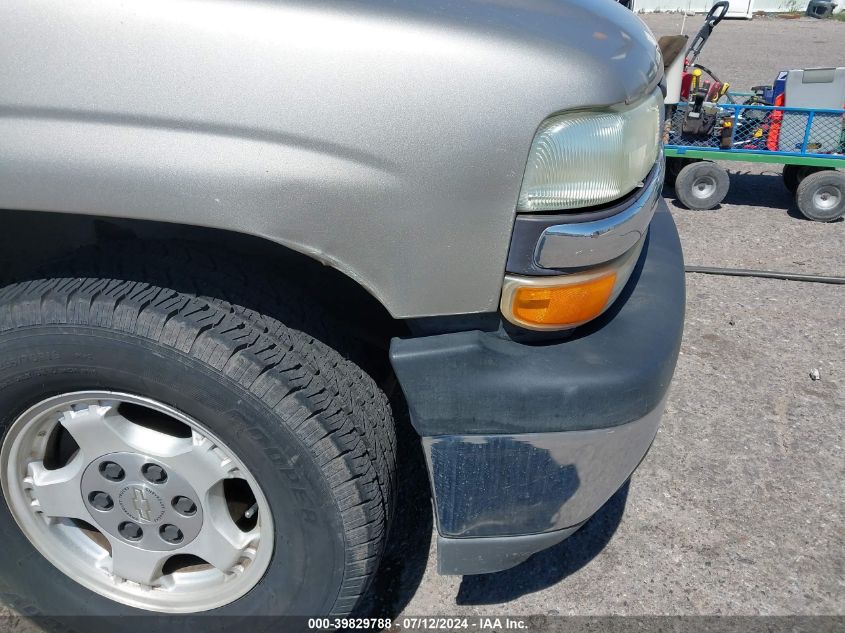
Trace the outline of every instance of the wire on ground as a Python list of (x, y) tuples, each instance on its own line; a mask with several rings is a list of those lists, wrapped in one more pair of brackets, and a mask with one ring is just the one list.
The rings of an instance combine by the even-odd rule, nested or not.
[(845, 284), (845, 277), (839, 276), (833, 276), (817, 275), (771, 271), (762, 270), (740, 269), (700, 266), (685, 266), (686, 273), (695, 273), (715, 275), (743, 277), (749, 277), (773, 279), (831, 284)]

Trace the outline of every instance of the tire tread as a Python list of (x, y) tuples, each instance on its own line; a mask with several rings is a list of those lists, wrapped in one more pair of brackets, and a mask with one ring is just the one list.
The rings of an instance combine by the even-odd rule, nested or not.
[[(267, 273), (206, 247), (180, 242), (145, 242), (142, 253), (122, 245), (111, 247), (90, 247), (41, 271), (45, 278), (16, 283), (0, 288), (0, 329), (5, 331), (47, 324), (66, 324), (111, 329), (157, 342), (201, 361), (263, 402), (307, 446), (328, 482), (343, 522), (346, 553), (344, 576), (332, 614), (346, 614), (352, 609), (377, 568), (392, 509), (396, 464), (396, 440), (389, 400), (371, 376), (353, 360), (357, 348), (294, 286), (269, 280)], [(288, 318), (297, 325), (307, 323), (308, 331), (288, 325)], [(297, 308), (307, 314), (294, 314)]]

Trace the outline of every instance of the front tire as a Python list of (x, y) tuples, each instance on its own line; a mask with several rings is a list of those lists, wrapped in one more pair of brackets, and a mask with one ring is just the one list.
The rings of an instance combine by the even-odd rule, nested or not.
[(689, 209), (698, 210), (709, 210), (719, 205), (727, 195), (730, 184), (728, 173), (712, 161), (701, 161), (686, 165), (680, 171), (675, 182), (675, 190), (679, 200)]
[[(0, 558), (0, 592), (13, 602), (26, 603), (28, 613), (62, 616), (200, 613), (217, 616), (349, 614), (379, 565), (393, 494), (395, 438), (387, 398), (364, 371), (321, 341), (252, 308), (241, 285), (218, 299), (129, 277), (52, 277), (14, 284), (0, 290), (0, 398), (4, 502), (0, 504), (0, 532), (7, 554)], [(203, 565), (210, 574), (218, 560), (189, 560), (189, 567), (158, 565), (150, 576), (125, 578), (111, 570), (120, 567), (117, 552), (138, 550), (121, 531), (97, 520), (97, 511), (120, 512), (116, 486), (111, 504), (94, 495), (109, 483), (97, 483), (98, 491), (76, 490), (82, 497), (74, 507), (46, 503), (64, 497), (42, 492), (45, 503), (23, 507), (18, 496), (30, 494), (35, 502), (41, 489), (33, 485), (33, 471), (47, 481), (74, 462), (86, 473), (102, 461), (120, 462), (125, 472), (134, 468), (134, 455), (174, 474), (168, 481), (203, 481), (212, 476), (173, 457), (198, 437), (207, 437), (219, 462), (240, 476), (223, 476), (208, 485), (213, 494), (197, 493), (200, 510), (236, 522), (246, 516), (245, 499), (256, 499), (257, 514), (274, 528), (250, 556), (266, 566), (242, 588), (216, 600), (168, 604), (166, 592), (178, 584), (175, 575)], [(108, 582), (141, 584), (156, 599), (132, 598), (133, 592), (105, 592), (73, 572), (72, 564), (50, 558), (57, 549), (21, 526), (39, 521), (64, 536), (79, 529), (92, 535), (82, 548), (91, 550)], [(136, 488), (142, 489), (138, 502), (147, 514), (123, 518), (179, 541), (179, 531), (144, 522), (151, 506), (174, 504), (162, 482), (125, 480), (136, 487), (126, 494), (130, 516)], [(103, 413), (77, 438), (69, 421), (78, 411)], [(249, 555), (219, 572), (232, 577), (250, 567)], [(216, 618), (203, 618), (210, 630), (232, 625)], [(32, 432), (21, 430), (32, 419), (38, 421)], [(103, 441), (111, 427), (124, 430)], [(186, 540), (192, 523), (179, 526)], [(226, 486), (241, 492), (231, 501)], [(32, 417), (41, 406), (51, 415)], [(163, 417), (178, 421), (170, 427)]]

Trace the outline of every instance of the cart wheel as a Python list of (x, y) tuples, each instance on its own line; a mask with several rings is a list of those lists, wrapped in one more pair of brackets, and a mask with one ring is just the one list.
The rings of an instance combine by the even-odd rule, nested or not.
[(815, 221), (830, 222), (845, 215), (845, 173), (833, 170), (825, 170), (810, 174), (799, 183), (796, 194), (796, 201), (799, 209), (805, 217)]
[(721, 203), (728, 191), (730, 183), (728, 173), (712, 161), (701, 161), (687, 165), (681, 169), (676, 180), (675, 189), (678, 198), (688, 209), (701, 210), (712, 209)]
[(794, 194), (796, 193), (798, 186), (802, 180), (811, 174), (820, 171), (825, 171), (833, 168), (818, 167), (784, 164), (782, 175), (785, 187), (789, 191)]
[(686, 158), (672, 156), (666, 158), (665, 184), (675, 185), (677, 177), (682, 169), (686, 166), (695, 162), (700, 162), (700, 159)]

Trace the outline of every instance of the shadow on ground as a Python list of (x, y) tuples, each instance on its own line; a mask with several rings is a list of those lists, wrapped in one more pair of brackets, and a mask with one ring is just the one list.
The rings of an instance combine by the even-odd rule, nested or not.
[[(793, 194), (785, 188), (780, 171), (782, 166), (774, 165), (770, 169), (761, 174), (731, 168), (727, 168), (730, 175), (730, 188), (723, 202), (730, 205), (769, 208), (782, 211), (792, 218), (807, 221), (806, 217), (798, 210)], [(664, 196), (670, 199), (671, 206), (677, 209), (688, 210), (677, 198), (676, 192), (672, 185), (668, 184), (664, 188)], [(712, 210), (723, 210), (723, 205), (719, 205)]]
[(575, 534), (558, 545), (534, 555), (528, 560), (514, 568), (493, 574), (466, 576), (462, 580), (456, 600), (458, 605), (477, 605), (506, 603), (527, 594), (539, 591), (555, 585), (588, 564), (607, 545), (621, 522), (628, 496), (629, 481)]
[(790, 205), (794, 205), (794, 197), (784, 185), (781, 173), (781, 166), (776, 165), (762, 173), (753, 173), (728, 167), (731, 185), (725, 200), (727, 204), (765, 207), (779, 209), (787, 209)]

